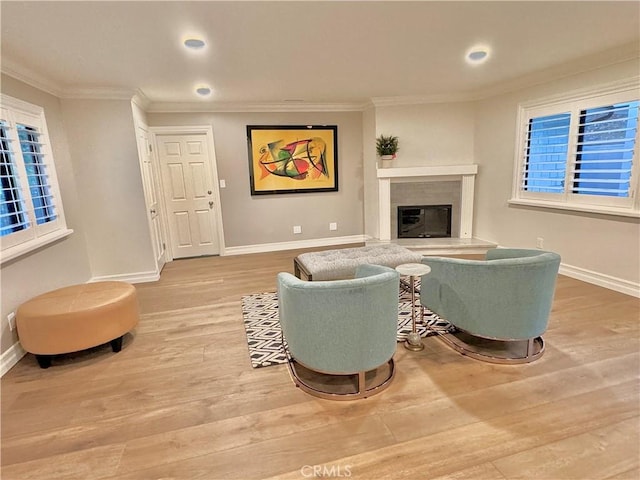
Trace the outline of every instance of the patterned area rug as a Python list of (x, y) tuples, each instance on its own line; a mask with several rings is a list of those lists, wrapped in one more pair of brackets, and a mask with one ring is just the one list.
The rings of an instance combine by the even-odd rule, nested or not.
[[(251, 363), (254, 368), (286, 363), (287, 359), (282, 343), (281, 331), (278, 319), (278, 305), (277, 294), (272, 292), (242, 296), (242, 310)], [(412, 330), (410, 293), (401, 289), (399, 300), (399, 309), (397, 339), (401, 343)], [(425, 309), (424, 324), (417, 323), (417, 332), (423, 337), (435, 334), (435, 331), (446, 332), (452, 331), (453, 327), (446, 321), (427, 309)]]

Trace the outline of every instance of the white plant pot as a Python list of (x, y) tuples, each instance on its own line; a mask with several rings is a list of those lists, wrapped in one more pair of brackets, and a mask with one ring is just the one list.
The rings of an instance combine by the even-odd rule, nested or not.
[(380, 157), (381, 162), (381, 167), (389, 167), (392, 165), (392, 161), (395, 157), (395, 155), (383, 155), (381, 156)]

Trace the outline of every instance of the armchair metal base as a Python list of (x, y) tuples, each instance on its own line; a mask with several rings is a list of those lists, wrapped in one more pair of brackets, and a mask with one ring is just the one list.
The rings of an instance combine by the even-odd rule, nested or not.
[(326, 373), (312, 369), (289, 357), (288, 366), (292, 379), (296, 386), (307, 393), (320, 398), (335, 400), (352, 400), (366, 398), (378, 394), (388, 387), (395, 375), (395, 364), (393, 358), (376, 369), (367, 372), (363, 371), (347, 375)]
[(479, 360), (491, 363), (504, 364), (520, 364), (533, 362), (538, 359), (543, 355), (545, 348), (543, 337), (537, 337), (526, 340), (517, 340), (489, 339), (476, 336), (460, 330), (458, 332), (448, 333), (438, 333), (437, 337), (453, 349), (466, 356)]

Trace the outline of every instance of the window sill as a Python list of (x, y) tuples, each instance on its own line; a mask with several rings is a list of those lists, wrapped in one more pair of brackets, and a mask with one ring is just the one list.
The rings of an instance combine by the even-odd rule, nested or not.
[(73, 233), (73, 229), (64, 229), (58, 230), (33, 240), (28, 241), (24, 243), (10, 247), (0, 253), (0, 264), (3, 264), (11, 260), (13, 260), (61, 239), (67, 237)]
[(591, 213), (614, 216), (636, 218), (640, 218), (640, 211), (632, 209), (629, 209), (603, 206), (570, 204), (538, 200), (524, 199), (510, 199), (508, 202), (509, 205), (514, 205), (536, 207), (561, 210), (581, 212)]

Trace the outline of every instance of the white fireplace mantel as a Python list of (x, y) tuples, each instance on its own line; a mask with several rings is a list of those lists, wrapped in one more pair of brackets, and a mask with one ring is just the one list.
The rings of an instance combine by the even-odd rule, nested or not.
[(468, 164), (466, 165), (397, 167), (377, 169), (378, 187), (378, 199), (379, 203), (378, 216), (379, 235), (381, 241), (391, 241), (391, 182), (423, 182), (461, 180), (460, 238), (472, 238), (474, 188), (475, 178), (478, 168), (478, 164)]

